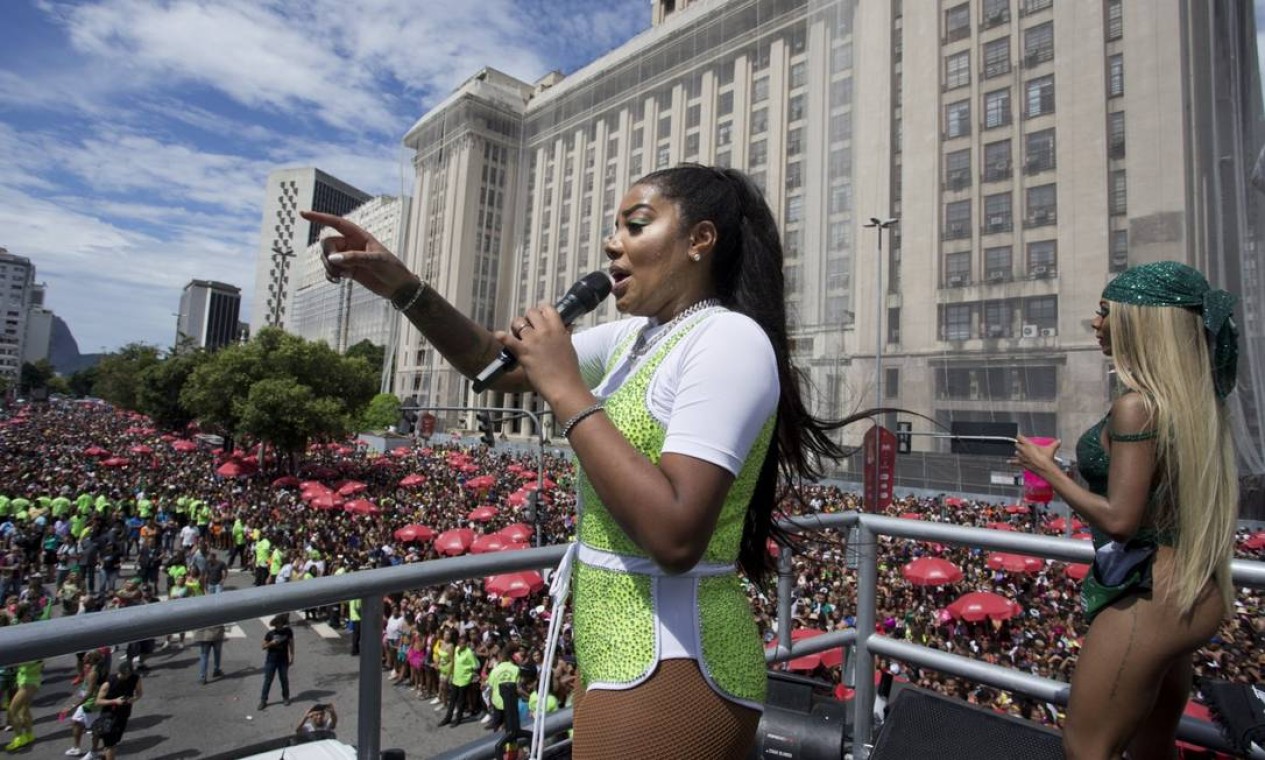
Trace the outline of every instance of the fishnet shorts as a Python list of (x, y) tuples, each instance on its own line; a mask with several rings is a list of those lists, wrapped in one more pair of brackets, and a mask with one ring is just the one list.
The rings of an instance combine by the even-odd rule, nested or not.
[(663, 660), (649, 679), (628, 691), (595, 689), (575, 698), (573, 759), (578, 760), (626, 759), (745, 760), (753, 745), (761, 713), (723, 698), (707, 684), (695, 660), (686, 659)]

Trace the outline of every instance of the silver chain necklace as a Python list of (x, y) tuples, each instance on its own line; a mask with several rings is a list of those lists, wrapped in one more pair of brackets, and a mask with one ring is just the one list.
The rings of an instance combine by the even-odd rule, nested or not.
[(697, 302), (683, 310), (667, 323), (650, 338), (646, 339), (646, 334), (653, 326), (648, 324), (641, 330), (630, 352), (631, 356), (635, 359), (640, 359), (651, 348), (678, 325), (686, 319), (708, 308), (721, 306), (720, 298), (710, 297)]

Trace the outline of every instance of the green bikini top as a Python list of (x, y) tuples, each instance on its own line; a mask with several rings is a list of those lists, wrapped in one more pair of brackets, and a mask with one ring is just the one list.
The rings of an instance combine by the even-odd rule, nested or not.
[[(1086, 431), (1077, 442), (1076, 449), (1078, 471), (1092, 493), (1105, 497), (1108, 493), (1108, 478), (1110, 462), (1110, 453), (1102, 447), (1101, 436), (1103, 428), (1110, 420), (1110, 412), (1097, 423)], [(1134, 539), (1168, 545), (1173, 545), (1173, 537), (1170, 531), (1157, 531), (1153, 526), (1155, 500), (1158, 494), (1158, 486), (1152, 486), (1148, 496), (1148, 513)], [(1112, 432), (1108, 427), (1108, 439), (1112, 442), (1139, 442), (1154, 439), (1157, 434), (1155, 430), (1129, 434)], [(1095, 547), (1110, 540), (1106, 535), (1091, 527)]]

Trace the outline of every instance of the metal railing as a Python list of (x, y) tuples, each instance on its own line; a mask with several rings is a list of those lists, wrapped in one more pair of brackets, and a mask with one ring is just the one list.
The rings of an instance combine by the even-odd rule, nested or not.
[[(561, 545), (513, 552), (463, 556), (321, 578), (296, 584), (284, 584), (0, 628), (0, 665), (8, 665), (248, 619), (336, 603), (355, 598), (363, 599), (359, 680), (357, 755), (364, 760), (377, 760), (380, 751), (382, 599), (384, 595), (498, 573), (556, 566), (566, 548)], [(783, 547), (778, 562), (778, 646), (765, 657), (771, 663), (854, 644), (856, 677), (853, 711), (854, 758), (866, 758), (873, 725), (873, 655), (878, 654), (1063, 706), (1068, 702), (1069, 684), (876, 634), (877, 536), (884, 536), (1009, 551), (1063, 561), (1088, 562), (1094, 557), (1089, 542), (850, 512), (792, 518), (781, 523), (790, 532), (803, 533), (821, 529), (858, 529), (857, 628), (790, 642), (793, 577), (790, 550)], [(1221, 751), (1234, 751), (1213, 725), (1185, 716), (1178, 731), (1181, 738)], [(1265, 589), (1265, 563), (1236, 560), (1232, 568), (1235, 585)], [(552, 718), (547, 730), (554, 732), (570, 724), (565, 711)], [(443, 756), (476, 757), (465, 748)]]

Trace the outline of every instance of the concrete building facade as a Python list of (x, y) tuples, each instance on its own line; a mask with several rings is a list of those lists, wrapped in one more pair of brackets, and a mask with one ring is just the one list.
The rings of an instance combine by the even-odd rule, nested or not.
[[(627, 185), (649, 171), (687, 161), (741, 168), (762, 188), (783, 232), (794, 359), (809, 372), (817, 412), (833, 417), (877, 401), (918, 411), (946, 426), (955, 421), (1014, 422), (1022, 432), (1071, 440), (1103, 414), (1113, 383), (1088, 325), (1104, 283), (1130, 265), (1169, 258), (1189, 262), (1244, 299), (1244, 392), (1239, 393), (1246, 440), (1262, 450), (1259, 402), (1261, 347), (1260, 201), (1243, 187), (1262, 137), (1253, 12), (1248, 0), (1207, 4), (1165, 0), (938, 0), (933, 3), (838, 0), (656, 0), (652, 28), (570, 76), (552, 75), (531, 85), (486, 68), (420, 120), (404, 139), (418, 153), (406, 262), (479, 323), (498, 328), (530, 304), (558, 298), (577, 277), (606, 265), (600, 246)], [(405, 327), (397, 367), (396, 392), (428, 404), (541, 407), (534, 398), (473, 398), (469, 386)], [(608, 301), (580, 324), (618, 318)], [(863, 226), (871, 217), (901, 220), (884, 233)], [(948, 444), (915, 438), (915, 449), (941, 453)], [(932, 432), (933, 424), (915, 420), (915, 432)], [(531, 434), (520, 422), (507, 432)]]
[(229, 345), (237, 341), (239, 336), (240, 288), (220, 282), (205, 280), (192, 280), (183, 289), (180, 301), (177, 328), (176, 345), (180, 347), (186, 339), (190, 339), (195, 347), (213, 350)]
[(317, 238), (317, 229), (299, 216), (299, 211), (308, 209), (340, 215), (345, 214), (369, 200), (371, 196), (317, 168), (294, 168), (275, 171), (268, 176), (256, 265), (255, 286), (250, 318), (253, 333), (267, 326), (287, 327), (294, 291), (295, 255), (301, 255)]
[(3, 317), (3, 323), (0, 327), (0, 375), (16, 383), (23, 360), (28, 316), (35, 288), (35, 266), (28, 258), (12, 254), (0, 247), (0, 313)]

